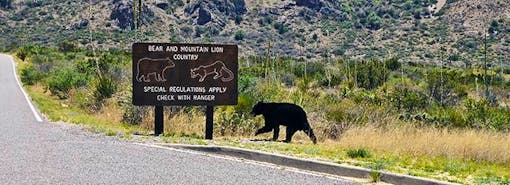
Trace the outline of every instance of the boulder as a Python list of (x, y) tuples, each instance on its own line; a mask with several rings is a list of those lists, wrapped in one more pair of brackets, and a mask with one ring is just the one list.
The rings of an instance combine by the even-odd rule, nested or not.
[(3, 9), (8, 9), (12, 8), (12, 0), (0, 0), (0, 8)]
[(118, 27), (122, 29), (134, 29), (135, 27), (133, 20), (133, 7), (131, 3), (125, 3), (121, 1), (116, 1), (113, 9), (110, 15), (110, 19), (116, 22)]
[(202, 7), (202, 8), (199, 9), (198, 17), (197, 20), (197, 24), (200, 25), (204, 25), (211, 21), (212, 20), (212, 16), (210, 12), (206, 9)]
[(303, 6), (311, 9), (314, 10), (318, 11), (319, 10), (323, 7), (323, 2), (322, 4), (321, 0), (295, 0), (297, 6)]
[[(134, 19), (133, 8), (132, 1), (120, 0), (114, 0), (114, 7), (110, 15), (110, 19), (117, 23), (117, 26), (122, 29), (128, 30), (130, 29), (131, 30), (135, 28)], [(142, 24), (151, 23), (155, 16), (155, 13), (145, 5), (144, 5), (142, 9)]]
[(165, 10), (167, 10), (169, 8), (169, 4), (166, 2), (162, 2), (154, 4), (159, 8)]
[(89, 21), (86, 19), (82, 19), (79, 23), (75, 23), (72, 27), (73, 30), (85, 29), (89, 24)]

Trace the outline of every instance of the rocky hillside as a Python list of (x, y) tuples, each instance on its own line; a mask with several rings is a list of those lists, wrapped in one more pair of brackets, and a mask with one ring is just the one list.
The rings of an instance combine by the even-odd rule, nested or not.
[[(85, 47), (128, 49), (133, 42), (167, 42), (228, 43), (239, 44), (242, 56), (255, 55), (266, 55), (268, 50), (271, 56), (280, 56), (303, 57), (319, 60), (327, 57), (360, 58), (384, 57), (390, 55), (399, 55), (407, 61), (424, 62), (436, 62), (442, 57), (460, 65), (477, 63), (483, 50), (484, 40), (490, 47), (490, 58), (496, 61), (506, 61), (510, 53), (510, 7), (510, 0), (493, 0), (489, 1), (467, 0), (448, 0), (443, 8), (436, 7), (438, 0), (401, 0), (383, 1), (361, 0), (354, 1), (340, 0), (150, 0), (143, 0), (141, 21), (135, 21), (137, 7), (132, 4), (139, 1), (117, 0), (57, 0), (53, 1), (33, 0), (0, 0), (0, 20), (2, 49), (14, 46), (29, 44), (45, 44), (56, 45), (65, 41), (75, 42)], [(141, 29), (135, 29), (137, 23), (141, 23)], [(489, 35), (484, 39), (484, 32)]]

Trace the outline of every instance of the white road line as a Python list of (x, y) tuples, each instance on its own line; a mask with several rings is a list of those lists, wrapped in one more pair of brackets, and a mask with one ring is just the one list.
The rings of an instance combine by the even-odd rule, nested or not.
[(24, 90), (18, 78), (18, 76), (16, 72), (16, 65), (12, 56), (6, 55), (3, 56), (8, 56), (6, 57), (10, 58), (13, 68), (13, 73), (17, 83), (27, 102), (37, 122), (43, 122), (42, 118), (40, 117), (32, 103), (27, 94)]
[(250, 160), (246, 159), (238, 158), (233, 157), (207, 153), (203, 152), (199, 152), (190, 150), (180, 149), (168, 147), (161, 146), (153, 144), (137, 143), (133, 143), (136, 145), (161, 149), (190, 154), (204, 156), (212, 157), (214, 158), (233, 161), (246, 163), (254, 165), (266, 167), (279, 170), (284, 170), (300, 174), (313, 176), (318, 177), (322, 177), (334, 180), (341, 181), (350, 181), (354, 182), (352, 179), (350, 180), (347, 178), (340, 176), (311, 171), (284, 166), (281, 166), (269, 163)]

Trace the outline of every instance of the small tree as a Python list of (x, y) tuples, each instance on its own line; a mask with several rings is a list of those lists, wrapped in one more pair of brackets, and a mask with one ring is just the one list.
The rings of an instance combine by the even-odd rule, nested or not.
[(243, 30), (239, 30), (235, 32), (234, 35), (235, 40), (243, 40), (245, 36), (245, 34)]

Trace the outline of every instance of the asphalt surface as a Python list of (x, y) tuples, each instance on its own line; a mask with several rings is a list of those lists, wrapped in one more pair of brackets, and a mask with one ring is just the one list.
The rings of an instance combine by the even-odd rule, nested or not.
[(0, 184), (223, 184), (287, 184), (291, 185), (318, 184), (322, 185), (331, 184), (354, 184), (347, 180), (336, 177), (313, 173), (299, 170), (226, 157), (211, 155), (184, 150), (171, 149), (160, 147), (150, 144), (142, 144), (87, 132), (77, 126), (37, 121), (15, 79), (13, 71), (13, 64), (7, 56), (0, 54)]

